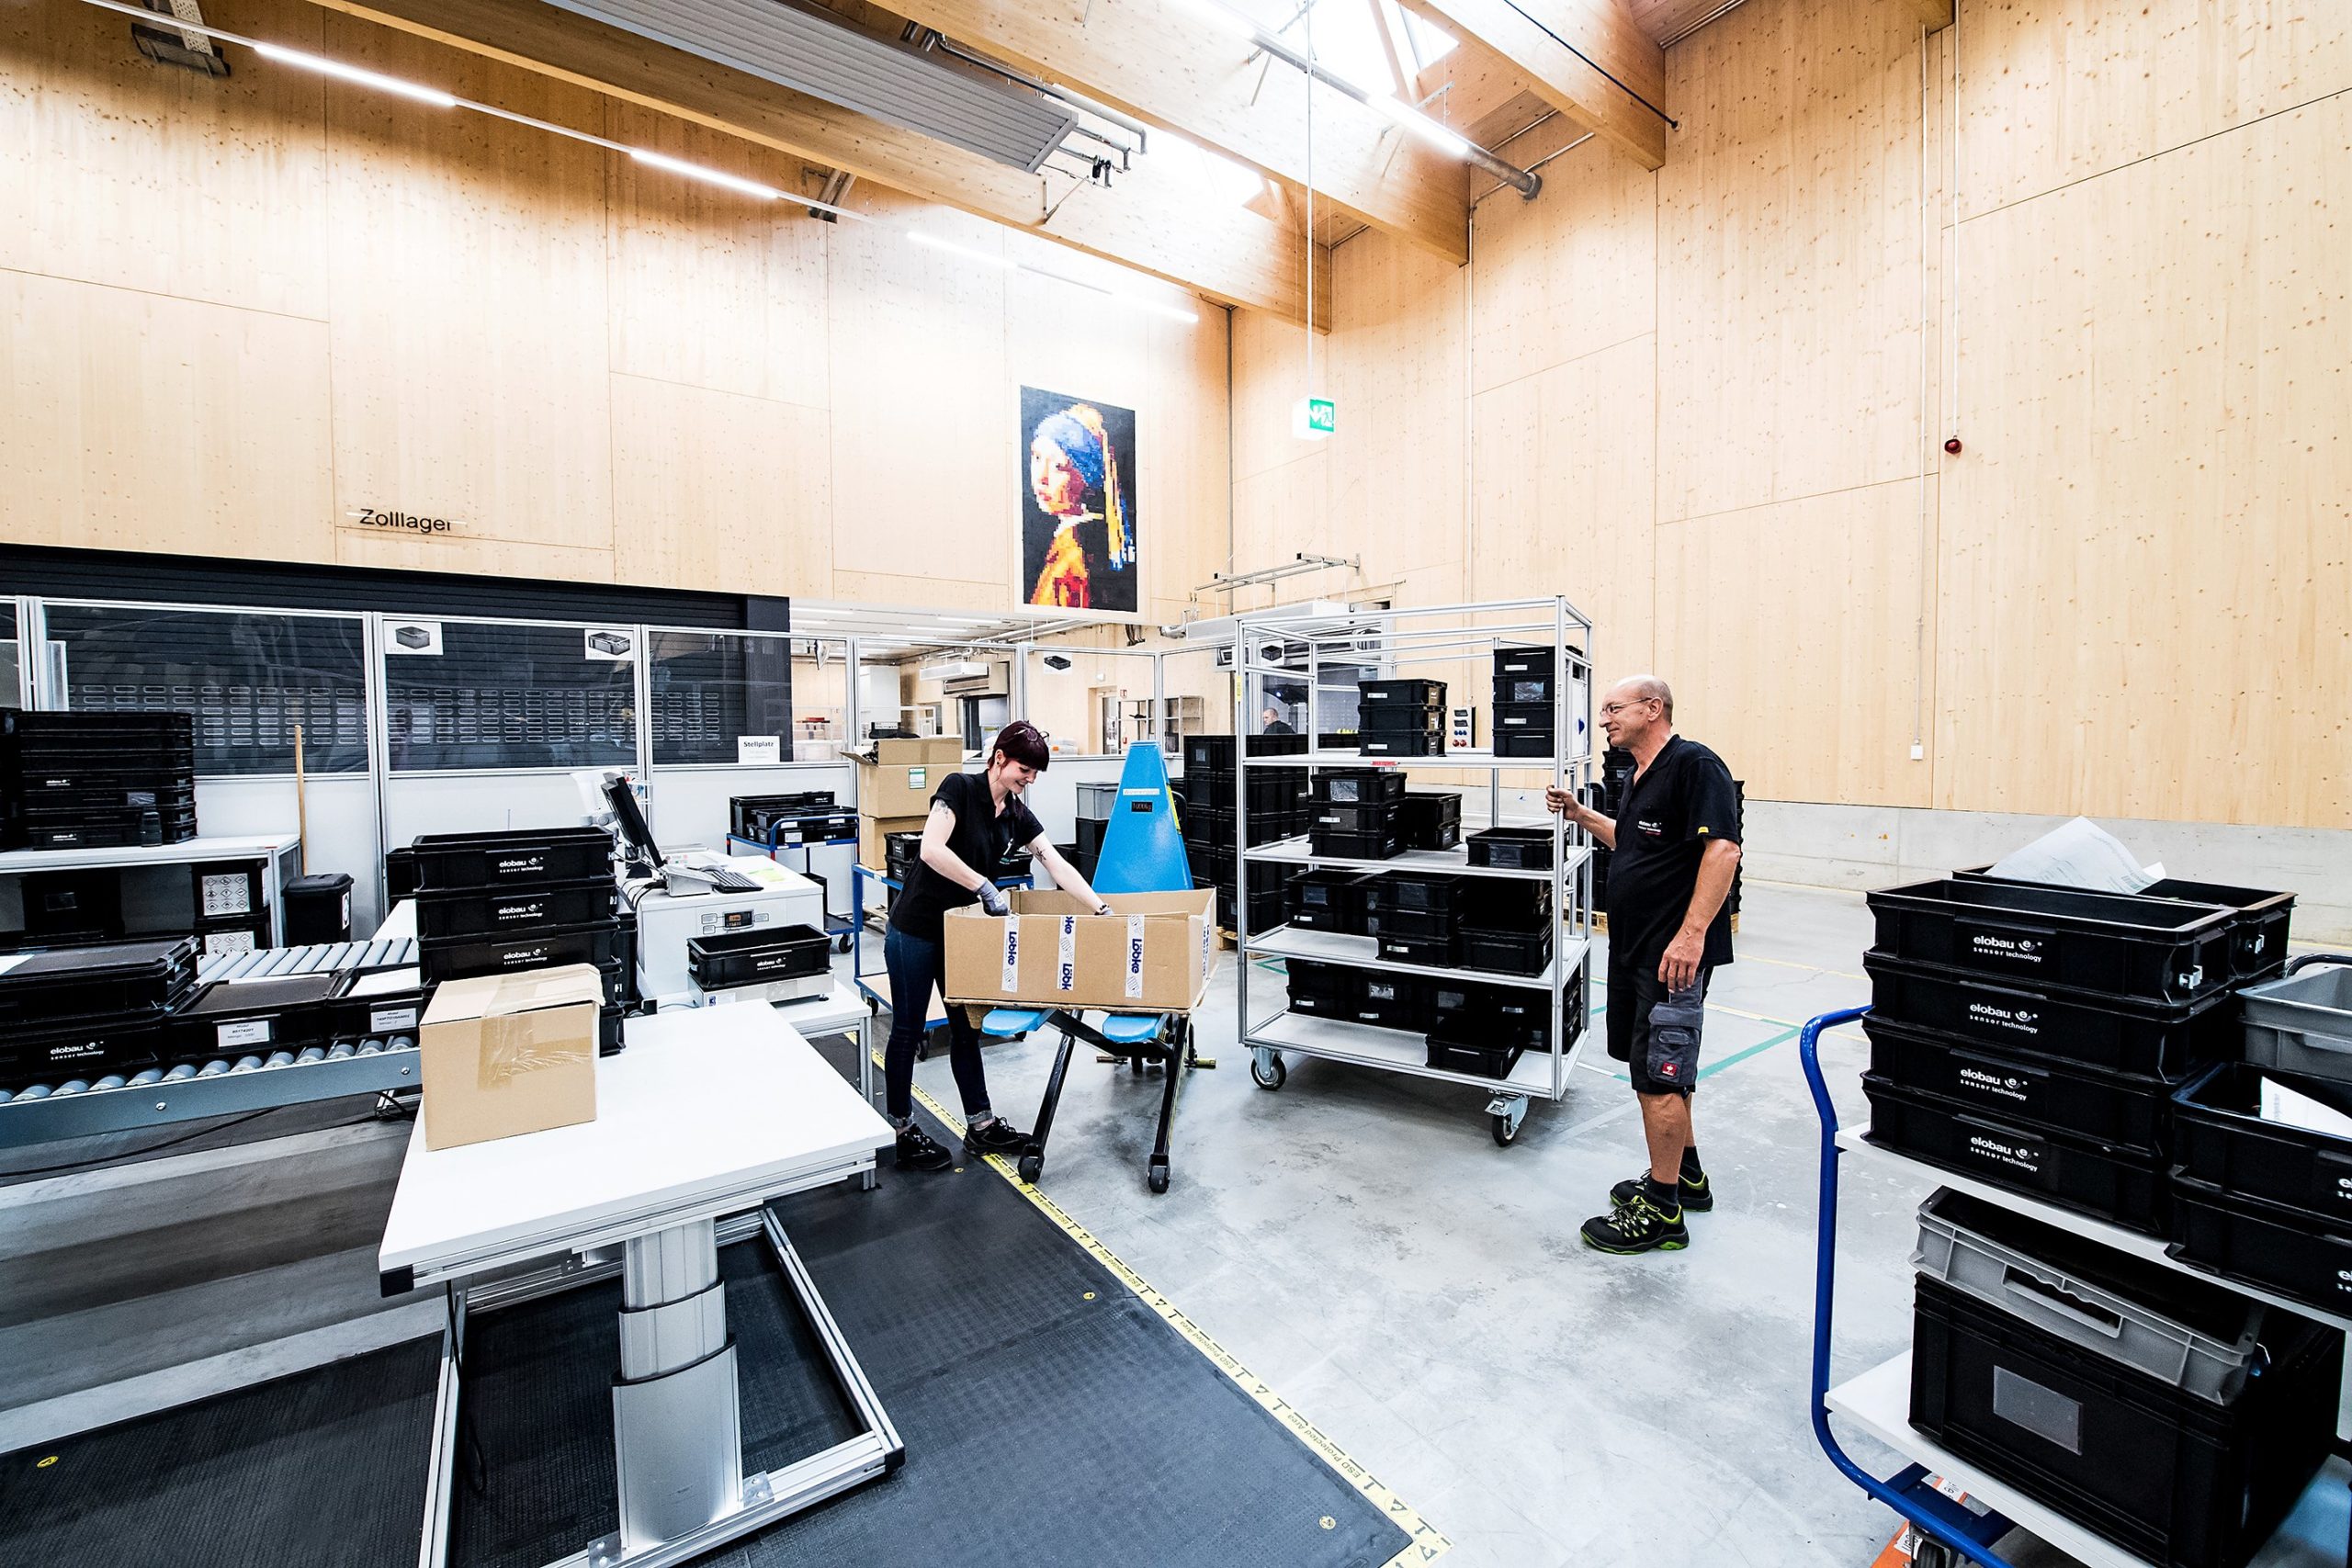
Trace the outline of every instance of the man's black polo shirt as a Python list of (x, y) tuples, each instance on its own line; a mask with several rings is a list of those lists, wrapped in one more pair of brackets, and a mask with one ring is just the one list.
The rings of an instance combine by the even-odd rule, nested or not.
[[(1676, 735), (1629, 785), (1616, 821), (1616, 845), (1608, 868), (1609, 933), (1612, 964), (1657, 965), (1687, 914), (1705, 846), (1714, 840), (1740, 842), (1741, 826), (1737, 798), (1728, 769), (1711, 749)], [(1711, 966), (1733, 962), (1728, 897), (1708, 927), (1702, 963)]]

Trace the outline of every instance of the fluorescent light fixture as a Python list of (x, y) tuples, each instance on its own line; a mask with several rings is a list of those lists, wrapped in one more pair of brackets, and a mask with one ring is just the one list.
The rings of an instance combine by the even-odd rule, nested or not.
[(631, 148), (628, 155), (638, 163), (685, 177), (720, 186), (752, 197), (770, 200), (782, 198), (786, 193), (764, 184), (646, 150)]
[[(263, 57), (440, 107), (456, 107), (458, 100), (450, 94), (328, 59), (268, 42), (256, 42), (253, 46)], [(169, 17), (153, 25), (169, 26)]]
[(1000, 254), (992, 254), (952, 242), (920, 230), (910, 230), (907, 236), (912, 243), (1002, 270), (1012, 270), (1017, 264)]
[(1468, 141), (1427, 115), (1392, 96), (1381, 95), (1367, 95), (1365, 102), (1396, 122), (1453, 157), (1466, 157), (1472, 150)]

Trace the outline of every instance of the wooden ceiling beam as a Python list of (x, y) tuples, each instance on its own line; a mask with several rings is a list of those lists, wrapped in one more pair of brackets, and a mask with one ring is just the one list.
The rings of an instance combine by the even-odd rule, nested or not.
[[(1296, 72), (1254, 54), (1249, 43), (1172, 0), (888, 0), (908, 18), (1025, 73), (1074, 90), (1148, 123), (1174, 132), (1294, 186), (1305, 184), (1306, 80)], [(1413, 137), (1386, 117), (1336, 92), (1325, 91), (1316, 101), (1314, 177), (1317, 195), (1374, 227), (1461, 265), (1468, 259), (1462, 162)], [(1155, 175), (1148, 153), (1133, 180)]]
[(1638, 26), (1625, 0), (1399, 0), (1408, 8), (1519, 64), (1531, 85), (1555, 109), (1601, 135), (1654, 170), (1665, 163), (1668, 126), (1663, 105), (1665, 73), (1663, 50)]
[(1954, 0), (1905, 0), (1906, 6), (1930, 32), (1951, 26), (1956, 19)]
[[(574, 85), (850, 174), (907, 195), (948, 206), (1176, 283), (1219, 302), (1267, 310), (1295, 321), (1306, 319), (1306, 244), (1296, 230), (1188, 189), (1081, 188), (1050, 209), (1043, 178), (534, 0), (311, 0), (323, 8)], [(1317, 247), (1316, 324), (1329, 329), (1328, 252)]]

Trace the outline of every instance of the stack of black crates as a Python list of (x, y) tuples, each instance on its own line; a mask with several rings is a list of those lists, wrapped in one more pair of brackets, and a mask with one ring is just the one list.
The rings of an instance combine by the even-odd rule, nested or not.
[[(1558, 753), (1555, 718), (1560, 650), (1550, 647), (1506, 647), (1493, 651), (1492, 750), (1497, 757), (1551, 758)], [(1580, 680), (1586, 674), (1580, 649), (1567, 649), (1572, 674)], [(1583, 716), (1572, 711), (1569, 716), (1571, 725)]]
[[(1308, 770), (1289, 764), (1250, 768), (1242, 823), (1236, 825), (1238, 739), (1232, 735), (1187, 736), (1183, 742), (1182, 807), (1180, 816), (1193, 886), (1215, 888), (1217, 894), (1217, 924), (1222, 931), (1238, 931), (1238, 833), (1246, 827), (1250, 847), (1259, 848), (1295, 836), (1307, 829)], [(1261, 933), (1283, 923), (1284, 868), (1263, 863), (1250, 866), (1248, 912), (1250, 931)], [(1308, 745), (1305, 736), (1265, 735), (1248, 737), (1249, 754), (1252, 759), (1305, 754)]]
[(730, 837), (769, 847), (800, 847), (855, 840), (860, 828), (854, 809), (839, 807), (832, 790), (796, 793), (730, 797)]
[(1421, 679), (1362, 680), (1358, 683), (1359, 751), (1366, 758), (1408, 758), (1443, 755), (1446, 744), (1446, 682)]
[[(922, 832), (895, 832), (885, 836), (885, 874), (890, 886), (886, 888), (885, 917), (894, 910), (920, 862)], [(990, 873), (991, 880), (1001, 885), (1031, 876), (1033, 857), (1025, 847), (1011, 846)], [(1080, 872), (1091, 877), (1091, 861)]]
[(1094, 877), (1111, 816), (1117, 800), (1120, 785), (1116, 783), (1082, 783), (1077, 786), (1076, 840), (1062, 852), (1080, 875), (1091, 883)]
[(118, 1085), (162, 1062), (165, 1020), (194, 992), (197, 979), (196, 943), (187, 938), (33, 953), (0, 970), (0, 1100), (45, 1098), (52, 1093)]
[(410, 847), (423, 975), (427, 992), (446, 981), (544, 967), (590, 964), (604, 976), (600, 1048), (607, 1055), (622, 1048), (622, 1015), (633, 998), (630, 927), (620, 916), (610, 835), (600, 828), (580, 827), (419, 837)]
[(0, 848), (57, 849), (181, 843), (197, 836), (193, 717), (185, 712), (51, 712), (0, 708)]
[(1871, 894), (1877, 943), (1863, 961), (1872, 981), (1869, 1094), (1874, 1140), (1910, 1155), (2152, 1235), (2167, 1234), (2175, 1092), (2206, 1067), (2237, 1054), (2237, 988), (2279, 970), (2292, 899), (2287, 896), (2165, 882), (2126, 897), (1964, 874)]

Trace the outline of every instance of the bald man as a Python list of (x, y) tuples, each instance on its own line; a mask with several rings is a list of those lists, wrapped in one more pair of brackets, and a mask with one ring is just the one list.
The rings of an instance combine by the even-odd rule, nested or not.
[(1710, 749), (1673, 733), (1673, 694), (1664, 680), (1643, 674), (1621, 682), (1605, 695), (1599, 714), (1610, 744), (1630, 751), (1637, 763), (1613, 821), (1555, 789), (1546, 800), (1613, 852), (1609, 870), (1608, 1044), (1611, 1056), (1624, 1062), (1641, 1106), (1649, 1164), (1645, 1172), (1613, 1188), (1611, 1212), (1586, 1222), (1581, 1235), (1588, 1245), (1612, 1255), (1680, 1249), (1689, 1244), (1685, 1213), (1713, 1209), (1714, 1194), (1698, 1157), (1691, 1115), (1705, 990), (1712, 971), (1734, 958), (1726, 902), (1740, 856), (1741, 824), (1736, 794), (1727, 767)]

